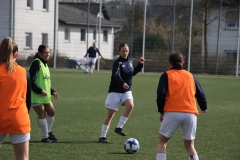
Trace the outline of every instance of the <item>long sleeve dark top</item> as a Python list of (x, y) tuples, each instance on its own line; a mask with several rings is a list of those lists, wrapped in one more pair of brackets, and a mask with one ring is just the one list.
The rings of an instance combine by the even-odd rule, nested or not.
[[(168, 90), (168, 77), (166, 72), (164, 72), (161, 76), (159, 82), (157, 92), (157, 100), (158, 112), (163, 113), (164, 113), (164, 106), (166, 98), (166, 94)], [(195, 76), (193, 76), (194, 78), (195, 83), (196, 87), (196, 92), (195, 96), (197, 100), (198, 104), (199, 105), (201, 110), (203, 111), (207, 109), (207, 103), (205, 94), (200, 84)]]
[(27, 78), (27, 88), (26, 99), (26, 103), (28, 110), (29, 113), (31, 106), (31, 84), (30, 75), (28, 71), (27, 72), (27, 76), (26, 74)]
[[(41, 94), (42, 92), (42, 90), (35, 82), (36, 77), (38, 72), (39, 72), (40, 68), (40, 62), (37, 60), (33, 60), (33, 61), (29, 69), (31, 83), (32, 91), (33, 91), (38, 94)], [(37, 56), (36, 58), (38, 58), (42, 61), (45, 66), (46, 66), (47, 62), (48, 61), (43, 60), (41, 57)], [(51, 88), (51, 95), (53, 95), (53, 91), (54, 92), (56, 91)]]
[(90, 46), (92, 47), (88, 47), (90, 48), (88, 49), (86, 54), (84, 57), (88, 56), (87, 55), (88, 53), (89, 55), (89, 57), (94, 58), (96, 58), (96, 53), (97, 53), (102, 57), (101, 53), (99, 52), (98, 48), (94, 47)]
[[(128, 58), (126, 59), (125, 59), (120, 56), (119, 57), (113, 64), (112, 70), (112, 74), (109, 89), (109, 93), (111, 92), (124, 93), (131, 90), (132, 80), (132, 76), (134, 76), (139, 72), (140, 72), (143, 67), (143, 64), (139, 63), (138, 64), (135, 68), (132, 60)], [(129, 87), (128, 89), (124, 89), (123, 86), (124, 83), (127, 83)]]

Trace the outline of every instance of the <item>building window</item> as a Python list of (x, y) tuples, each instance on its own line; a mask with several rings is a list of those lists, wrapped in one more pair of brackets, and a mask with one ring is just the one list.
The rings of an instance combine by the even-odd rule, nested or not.
[(25, 33), (26, 37), (26, 48), (31, 49), (32, 47), (32, 33)]
[(33, 7), (33, 0), (27, 0), (27, 9), (32, 9)]
[(103, 41), (106, 42), (108, 41), (108, 32), (109, 31), (105, 30), (103, 32)]
[(85, 41), (85, 29), (81, 29), (81, 32), (80, 41)]
[[(226, 56), (227, 60), (230, 60), (235, 62), (237, 57), (237, 51), (235, 50), (226, 50), (228, 51), (224, 51)], [(240, 57), (239, 59), (239, 65), (240, 63)]]
[(69, 41), (70, 40), (70, 36), (69, 29), (65, 29), (65, 33), (64, 36), (65, 34), (64, 39), (65, 41)]
[(47, 47), (48, 45), (48, 34), (46, 33), (42, 33), (42, 44), (46, 45)]
[(48, 10), (49, 9), (48, 5), (49, 7), (49, 1), (47, 0), (43, 0), (43, 8), (44, 10)]
[(234, 11), (227, 11), (226, 14), (226, 19), (225, 21), (226, 25), (226, 29), (238, 29), (239, 24), (238, 19), (238, 12)]
[(94, 30), (93, 33), (93, 40), (96, 40), (96, 30)]

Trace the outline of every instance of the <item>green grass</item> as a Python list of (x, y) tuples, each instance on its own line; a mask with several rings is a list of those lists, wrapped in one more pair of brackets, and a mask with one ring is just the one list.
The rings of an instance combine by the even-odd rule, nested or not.
[[(158, 134), (160, 123), (156, 103), (156, 91), (160, 75), (160, 73), (139, 73), (133, 80), (133, 84), (132, 88), (134, 99), (135, 107), (129, 120), (124, 127), (124, 131), (127, 133), (127, 137), (122, 137), (113, 132), (117, 124), (124, 107), (120, 107), (113, 120), (107, 136), (110, 141), (110, 144), (102, 144), (97, 142), (100, 135), (102, 124), (107, 111), (104, 106), (105, 101), (108, 91), (111, 73), (106, 71), (95, 72), (94, 75), (86, 74), (78, 70), (72, 70), (63, 69), (59, 70), (51, 70), (52, 86), (59, 94), (59, 100), (53, 100), (56, 110), (55, 122), (52, 130), (60, 142), (56, 144), (52, 144), (40, 143), (41, 135), (37, 122), (37, 116), (33, 109), (30, 112), (32, 127), (30, 145), (30, 160), (63, 160), (67, 159), (74, 160), (146, 160), (155, 159)], [(201, 84), (206, 94), (208, 102), (208, 114), (200, 114), (198, 121), (197, 135), (195, 145), (201, 160), (240, 160), (240, 141), (238, 136), (240, 135), (240, 96), (240, 80), (234, 77), (218, 76), (198, 75), (197, 77)], [(187, 159), (187, 155), (185, 151), (181, 137), (180, 130), (178, 130), (171, 139), (167, 147), (167, 154), (168, 160), (180, 160)], [(123, 144), (127, 138), (133, 137), (140, 141), (140, 150), (135, 154), (126, 154), (123, 148)], [(13, 149), (8, 137), (7, 137), (0, 151), (0, 159), (6, 160), (10, 160), (14, 159)]]

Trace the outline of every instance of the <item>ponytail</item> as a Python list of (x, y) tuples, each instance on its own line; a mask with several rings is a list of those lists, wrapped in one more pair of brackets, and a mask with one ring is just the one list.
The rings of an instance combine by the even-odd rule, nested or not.
[(6, 69), (9, 73), (13, 72), (14, 68), (14, 55), (17, 51), (18, 53), (18, 45), (9, 37), (7, 37), (3, 39), (0, 45), (0, 65), (4, 63), (6, 63)]

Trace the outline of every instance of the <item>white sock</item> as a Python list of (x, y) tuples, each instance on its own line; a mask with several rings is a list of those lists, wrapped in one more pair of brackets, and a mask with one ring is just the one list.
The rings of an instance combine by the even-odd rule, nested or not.
[(156, 158), (156, 160), (166, 160), (166, 154), (164, 153), (157, 153)]
[(128, 118), (121, 116), (119, 122), (117, 126), (117, 128), (123, 128), (124, 124), (127, 122)]
[(50, 117), (48, 116), (46, 117), (48, 129), (48, 133), (51, 132), (54, 121), (54, 117)]
[(108, 125), (104, 125), (103, 123), (101, 133), (101, 137), (106, 137), (107, 131), (108, 133), (109, 126)]
[(42, 138), (48, 138), (49, 136), (48, 137), (48, 132), (47, 121), (45, 117), (44, 119), (40, 119), (38, 120), (39, 124), (42, 134)]
[(95, 68), (95, 65), (92, 65), (91, 68), (92, 73)]
[(198, 155), (191, 155), (189, 158), (189, 160), (199, 160)]

